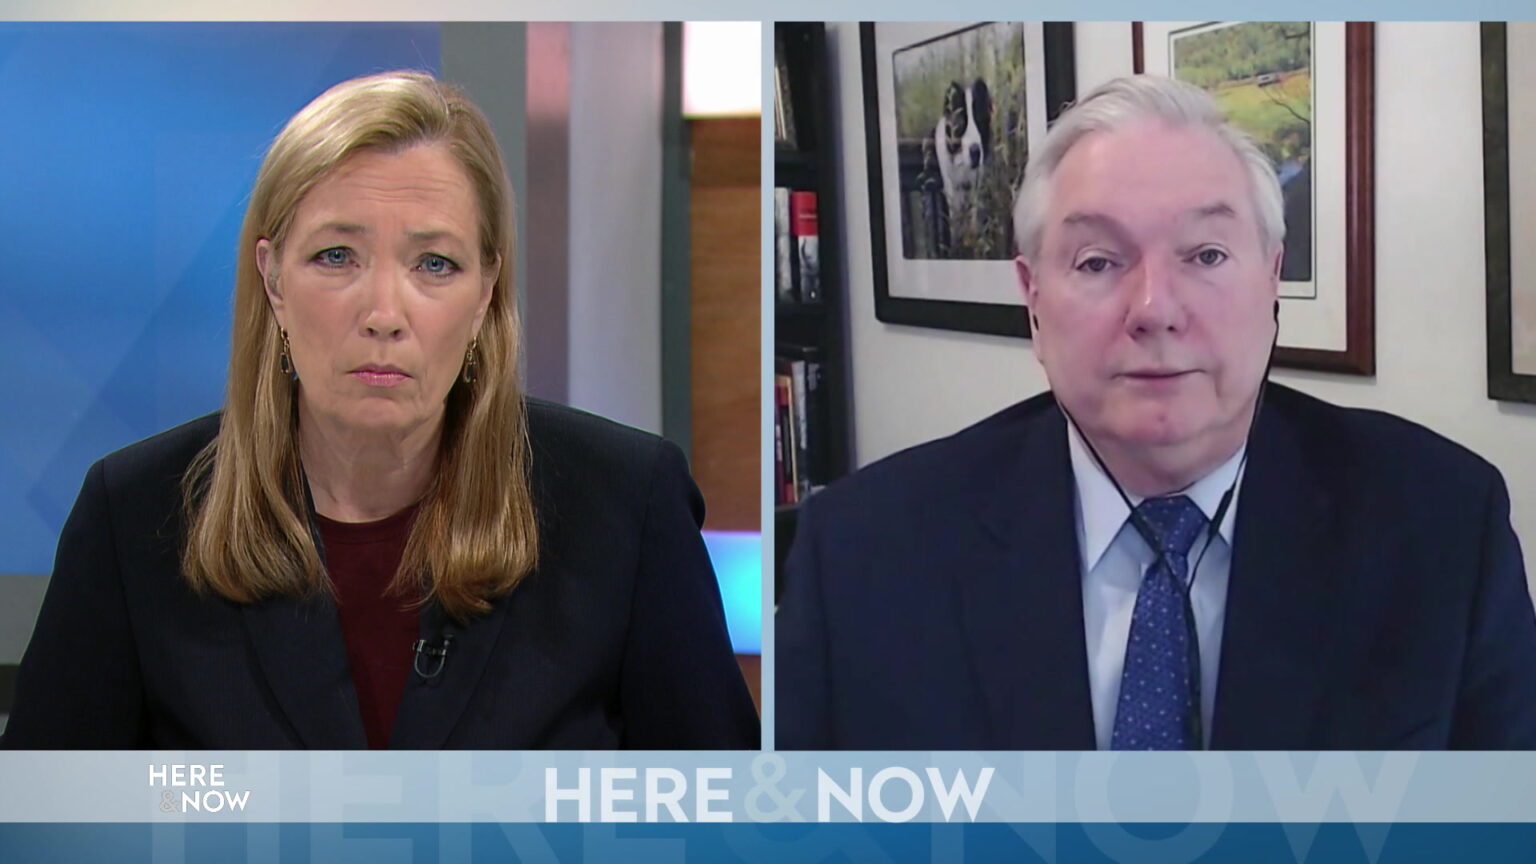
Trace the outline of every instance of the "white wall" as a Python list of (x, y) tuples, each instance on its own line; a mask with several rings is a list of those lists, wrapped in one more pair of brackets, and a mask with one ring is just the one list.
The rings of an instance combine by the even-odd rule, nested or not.
[(571, 25), (569, 229), (569, 403), (575, 406), (651, 432), (661, 432), (661, 274), (662, 26), (656, 23), (575, 23)]
[[(1372, 379), (1277, 369), (1274, 379), (1335, 403), (1386, 410), (1413, 419), (1479, 452), (1502, 470), (1512, 495), (1514, 525), (1527, 552), (1528, 576), (1536, 575), (1536, 407), (1487, 399), (1479, 32), (1477, 23), (1387, 23), (1376, 28), (1376, 294), (1377, 375)], [(861, 71), (857, 24), (829, 25), (829, 40), (839, 77), (843, 186), (850, 302), (856, 460), (861, 466), (908, 446), (952, 432), (1048, 386), (1025, 340), (882, 324), (874, 317)], [(1124, 23), (1078, 23), (1076, 30), (1077, 81), (1080, 92), (1131, 70), (1130, 27)]]

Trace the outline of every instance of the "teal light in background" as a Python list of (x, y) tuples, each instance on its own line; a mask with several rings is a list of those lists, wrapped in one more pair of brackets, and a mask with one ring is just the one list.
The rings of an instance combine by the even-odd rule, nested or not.
[(734, 651), (745, 654), (760, 654), (762, 642), (762, 545), (761, 534), (754, 532), (717, 532), (705, 531), (703, 535), (721, 590), (726, 620)]

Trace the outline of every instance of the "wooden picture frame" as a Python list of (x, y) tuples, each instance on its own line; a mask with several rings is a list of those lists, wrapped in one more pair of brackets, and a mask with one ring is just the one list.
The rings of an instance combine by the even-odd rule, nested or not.
[[(1308, 109), (1316, 104), (1317, 128), (1313, 129), (1311, 116), (1306, 117), (1308, 137), (1305, 161), (1311, 184), (1308, 251), (1311, 261), (1304, 267), (1305, 280), (1281, 284), (1281, 331), (1275, 357), (1276, 366), (1367, 376), (1375, 375), (1374, 273), (1374, 24), (1351, 22), (1294, 22), (1307, 26), (1310, 56), (1305, 72), (1309, 86)], [(1132, 25), (1134, 71), (1173, 75), (1177, 40), (1231, 26), (1280, 26), (1273, 22), (1189, 22), (1180, 24), (1137, 22)], [(1286, 74), (1254, 74), (1250, 81), (1219, 85), (1264, 87)]]
[[(888, 323), (1024, 337), (1030, 336), (1027, 312), (1013, 272), (1011, 209), (1029, 145), (1076, 95), (1073, 32), (1071, 23), (1017, 24), (866, 23), (860, 24), (876, 318)], [(954, 92), (969, 106), (992, 104), (991, 145), (981, 163), (985, 180), (976, 180), (970, 199), (951, 214), (949, 177), (933, 166), (949, 144), (926, 142), (940, 137)], [(965, 46), (983, 45), (988, 53), (983, 60), (969, 53)], [(972, 70), (995, 70), (1002, 84)], [(923, 86), (945, 81), (951, 85), (940, 92)], [(1018, 53), (1013, 53), (1014, 28), (1018, 28)]]
[[(1536, 172), (1524, 167), (1536, 154), (1536, 128), (1514, 121), (1521, 117), (1530, 118), (1533, 99), (1526, 88), (1511, 87), (1511, 63), (1523, 63), (1528, 71), (1536, 62), (1526, 60), (1536, 42), (1536, 24), (1485, 22), (1481, 26), (1486, 265), (1488, 394), (1491, 399), (1536, 403), (1536, 265), (1536, 255), (1513, 243), (1513, 238), (1530, 236), (1536, 213)], [(1511, 99), (1525, 102), (1512, 110)]]

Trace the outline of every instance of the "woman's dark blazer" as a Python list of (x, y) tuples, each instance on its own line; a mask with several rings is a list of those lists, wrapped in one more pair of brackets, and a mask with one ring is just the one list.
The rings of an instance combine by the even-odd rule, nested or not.
[[(727, 638), (719, 591), (699, 530), (705, 508), (679, 449), (664, 440), (579, 411), (530, 399), (528, 415), (533, 457), (532, 481), (540, 530), (540, 565), (488, 613), (459, 628), (430, 603), (421, 613), (421, 637), (435, 643), (450, 632), (454, 638), (439, 676), (410, 674), (389, 745), (405, 749), (642, 748), (665, 749), (758, 748), (759, 722)], [(15, 748), (141, 748), (174, 749), (363, 748), (367, 742), (331, 594), (242, 605), (192, 593), (179, 573), (180, 480), (192, 457), (218, 433), (219, 415), (209, 415), (109, 455), (92, 466), (61, 536), (53, 574), (31, 642), (19, 669), (14, 706), (2, 743)]]

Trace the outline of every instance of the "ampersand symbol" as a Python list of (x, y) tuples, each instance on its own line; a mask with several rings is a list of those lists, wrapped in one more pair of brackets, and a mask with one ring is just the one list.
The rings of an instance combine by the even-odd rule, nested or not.
[[(776, 754), (765, 754), (754, 759), (750, 770), (757, 786), (749, 792), (745, 800), (745, 809), (748, 816), (756, 821), (806, 821), (796, 806), (805, 793), (803, 789), (793, 790), (787, 796), (778, 789), (778, 784), (785, 776), (787, 769), (783, 757)], [(777, 806), (771, 813), (760, 805), (764, 794)]]
[(174, 791), (167, 790), (162, 793), (159, 808), (163, 812), (175, 812)]

